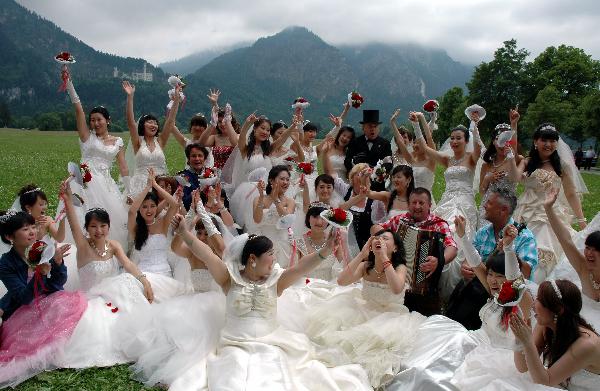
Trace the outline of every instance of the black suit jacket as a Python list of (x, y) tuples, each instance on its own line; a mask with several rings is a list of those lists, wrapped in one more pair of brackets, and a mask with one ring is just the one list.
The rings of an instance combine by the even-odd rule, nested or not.
[(366, 137), (363, 135), (354, 139), (348, 147), (344, 163), (346, 168), (349, 172), (355, 164), (362, 163), (368, 163), (372, 168), (376, 165), (378, 161), (392, 154), (390, 141), (378, 136), (375, 140), (372, 140), (373, 144), (370, 150), (369, 150)]

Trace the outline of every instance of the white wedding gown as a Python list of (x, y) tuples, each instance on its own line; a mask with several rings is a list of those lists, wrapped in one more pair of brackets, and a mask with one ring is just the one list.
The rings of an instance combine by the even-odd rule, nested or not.
[[(306, 333), (312, 341), (325, 348), (342, 350), (336, 357), (339, 363), (358, 363), (366, 370), (371, 386), (375, 388), (383, 385), (388, 382), (401, 370), (405, 368), (405, 361), (414, 345), (417, 329), (426, 318), (418, 313), (409, 311), (404, 305), (404, 292), (394, 295), (387, 284), (368, 281), (362, 279), (362, 287), (353, 286), (325, 289), (319, 286), (311, 287), (312, 282), (307, 286), (308, 292), (298, 296), (306, 302)], [(312, 293), (315, 298), (306, 297)], [(299, 324), (303, 320), (294, 320)]]
[(134, 197), (140, 193), (147, 185), (148, 175), (148, 169), (153, 168), (156, 176), (169, 174), (168, 173), (165, 156), (157, 137), (154, 141), (155, 146), (153, 151), (150, 150), (144, 137), (140, 137), (140, 146), (137, 153), (135, 155), (135, 168), (130, 181), (130, 196)]
[(346, 184), (348, 181), (348, 173), (346, 168), (344, 164), (345, 159), (345, 155), (340, 155), (336, 154), (334, 155), (330, 155), (329, 157), (332, 169), (334, 173), (333, 177), (342, 179)]
[[(478, 228), (478, 216), (473, 187), (474, 171), (467, 166), (449, 166), (444, 173), (446, 187), (441, 199), (432, 213), (442, 218), (447, 222), (454, 237), (456, 238), (454, 222), (456, 216), (463, 216), (466, 220), (465, 234), (469, 237), (473, 237)], [(446, 301), (461, 278), (460, 271), (460, 263), (464, 258), (460, 248), (457, 256), (453, 261), (445, 265), (440, 280), (440, 294)]]
[(132, 368), (136, 378), (149, 386), (160, 383), (174, 386), (184, 390), (193, 389), (198, 381), (202, 382), (202, 371), (196, 377), (193, 367), (216, 348), (225, 319), (225, 297), (207, 269), (193, 269), (190, 274), (195, 294), (177, 297), (152, 307), (152, 311), (134, 311), (131, 315), (129, 333), (124, 333), (122, 340), (125, 352), (130, 361), (136, 361)]
[[(129, 325), (124, 323), (124, 318), (134, 311), (150, 311), (150, 304), (144, 295), (143, 286), (135, 277), (128, 273), (119, 274), (119, 263), (114, 256), (107, 260), (95, 260), (89, 262), (78, 270), (81, 289), (85, 291), (88, 298), (88, 306), (72, 335), (64, 350), (64, 354), (57, 358), (57, 366), (68, 368), (86, 368), (94, 366), (110, 366), (130, 361), (124, 354), (120, 338), (124, 330), (129, 330)], [(156, 301), (165, 300), (180, 293), (180, 284), (172, 279), (147, 273), (147, 277), (153, 289)]]
[[(84, 227), (84, 216), (87, 211), (93, 208), (103, 208), (108, 212), (110, 219), (110, 238), (118, 241), (124, 249), (128, 249), (127, 232), (127, 209), (123, 196), (111, 175), (111, 169), (118, 153), (123, 147), (123, 141), (118, 136), (114, 145), (106, 146), (94, 133), (90, 133), (89, 139), (85, 142), (79, 141), (81, 153), (81, 163), (85, 163), (89, 166), (92, 176), (91, 181), (82, 187), (71, 181), (72, 191), (82, 197), (84, 202), (82, 207), (75, 208), (81, 227)], [(74, 243), (70, 228), (67, 221), (65, 242)]]

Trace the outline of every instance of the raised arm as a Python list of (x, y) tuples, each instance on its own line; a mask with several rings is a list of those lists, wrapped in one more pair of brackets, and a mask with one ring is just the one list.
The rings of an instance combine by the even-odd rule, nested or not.
[(549, 224), (561, 245), (567, 258), (573, 267), (580, 276), (587, 270), (585, 257), (577, 248), (572, 239), (568, 229), (565, 224), (556, 214), (553, 207), (557, 199), (560, 189), (556, 188), (553, 188), (548, 191), (544, 204), (544, 208), (550, 224)]
[(128, 230), (131, 237), (135, 237), (136, 221), (137, 214), (147, 194), (152, 188), (153, 177), (152, 179), (149, 174), (146, 187), (139, 193), (134, 197), (128, 211)]
[(459, 244), (460, 244), (467, 263), (488, 293), (490, 293), (490, 289), (487, 280), (487, 271), (481, 260), (481, 257), (471, 241), (465, 233), (466, 219), (462, 216), (459, 215), (455, 217), (455, 226)]
[(82, 249), (89, 245), (84, 235), (72, 202), (72, 193), (69, 184), (68, 185), (69, 178), (61, 183), (60, 191), (60, 195), (64, 202), (65, 206), (66, 216), (69, 222), (70, 227), (75, 244), (77, 248)]
[(226, 293), (229, 288), (230, 282), (230, 276), (226, 266), (220, 258), (214, 254), (210, 247), (195, 237), (190, 231), (184, 222), (183, 216), (179, 215), (175, 215), (172, 220), (173, 227), (176, 231), (176, 234), (180, 235), (185, 243), (195, 256), (202, 260), (213, 277), (213, 278)]
[(358, 281), (362, 278), (365, 272), (366, 260), (369, 254), (373, 236), (371, 236), (365, 244), (362, 249), (356, 257), (352, 259), (346, 267), (342, 271), (339, 275), (337, 281), (338, 285), (344, 286), (349, 285)]
[(420, 126), (418, 118), (418, 114), (423, 115), (422, 113), (417, 113), (411, 112), (409, 115), (409, 119), (414, 129), (415, 135), (415, 140), (424, 151), (429, 158), (446, 167), (448, 167), (449, 163), (449, 157), (429, 147), (426, 142)]
[(67, 85), (67, 91), (75, 110), (77, 131), (79, 135), (81, 142), (85, 142), (89, 139), (90, 135), (89, 129), (87, 125), (86, 118), (84, 111), (71, 79), (69, 78)]
[(246, 119), (240, 130), (240, 132), (237, 145), (241, 155), (244, 159), (247, 155), (247, 134), (251, 126), (257, 121), (258, 117), (256, 116), (256, 112), (252, 112)]
[(140, 139), (137, 128), (137, 124), (135, 119), (134, 110), (134, 100), (135, 86), (127, 81), (123, 81), (122, 86), (127, 96), (126, 107), (126, 120), (130, 135), (130, 139), (133, 147), (134, 155), (139, 150), (140, 146)]
[(390, 126), (392, 130), (394, 139), (400, 153), (409, 164), (414, 164), (414, 160), (412, 154), (408, 150), (405, 145), (403, 137), (402, 137), (396, 124), (396, 120), (400, 113), (400, 109), (396, 109), (390, 119)]
[[(435, 150), (436, 148), (435, 144), (433, 140), (431, 128), (430, 123), (427, 122), (422, 112), (421, 114), (418, 118), (422, 127), (422, 129), (427, 145), (431, 148)], [(436, 124), (434, 119), (436, 115), (432, 116), (433, 121), (432, 125)]]
[(168, 141), (169, 136), (175, 127), (177, 114), (181, 98), (180, 94), (181, 94), (182, 87), (178, 85), (175, 89), (175, 92), (173, 96), (173, 105), (169, 111), (162, 131), (158, 138), (160, 146), (164, 149)]

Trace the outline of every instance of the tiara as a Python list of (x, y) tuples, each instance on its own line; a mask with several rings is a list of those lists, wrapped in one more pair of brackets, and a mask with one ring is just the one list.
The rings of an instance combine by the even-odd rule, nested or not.
[(325, 203), (319, 201), (315, 201), (310, 203), (309, 208), (318, 207), (322, 207), (326, 209), (329, 209), (331, 206)]
[(549, 280), (550, 283), (559, 299), (560, 300), (562, 300), (562, 295), (557, 284), (555, 280)]
[(87, 213), (96, 212), (102, 212), (107, 213), (106, 209), (99, 207), (95, 207), (87, 210)]
[(0, 223), (2, 223), (3, 224), (8, 222), (8, 221), (19, 213), (18, 211), (11, 209), (10, 208), (4, 215), (0, 216)]
[(40, 187), (36, 187), (36, 188), (26, 191), (23, 193), (21, 194), (24, 195), (30, 193), (37, 192), (41, 191), (41, 188)]
[(540, 128), (540, 131), (546, 130), (556, 132), (558, 133), (557, 129), (552, 125), (548, 124)]
[(511, 125), (509, 125), (505, 123), (501, 123), (501, 124), (496, 125), (495, 130), (512, 130), (510, 126)]

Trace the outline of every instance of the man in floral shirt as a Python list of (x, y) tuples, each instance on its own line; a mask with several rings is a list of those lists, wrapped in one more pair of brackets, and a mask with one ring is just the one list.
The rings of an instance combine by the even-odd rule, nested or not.
[(427, 230), (437, 232), (443, 235), (444, 255), (444, 259), (439, 259), (434, 256), (428, 256), (427, 261), (420, 266), (420, 270), (428, 274), (428, 277), (433, 275), (435, 279), (430, 282), (432, 288), (427, 296), (423, 296), (407, 293), (405, 297), (405, 304), (411, 311), (415, 310), (426, 316), (441, 312), (441, 300), (437, 288), (442, 267), (455, 259), (457, 252), (457, 246), (452, 236), (448, 223), (443, 219), (430, 213), (431, 203), (431, 193), (426, 188), (418, 187), (413, 190), (409, 197), (409, 201), (408, 212), (395, 216), (381, 225), (374, 225), (371, 231), (372, 234), (384, 229), (390, 229), (395, 232), (398, 228), (401, 222), (407, 224), (411, 225), (423, 230)]
[(193, 143), (186, 146), (185, 153), (187, 160), (187, 165), (185, 169), (177, 173), (177, 174), (185, 177), (191, 185), (183, 188), (183, 195), (182, 199), (185, 208), (189, 210), (192, 200), (192, 192), (199, 188), (199, 176), (204, 173), (205, 160), (208, 155), (208, 150), (199, 144)]

